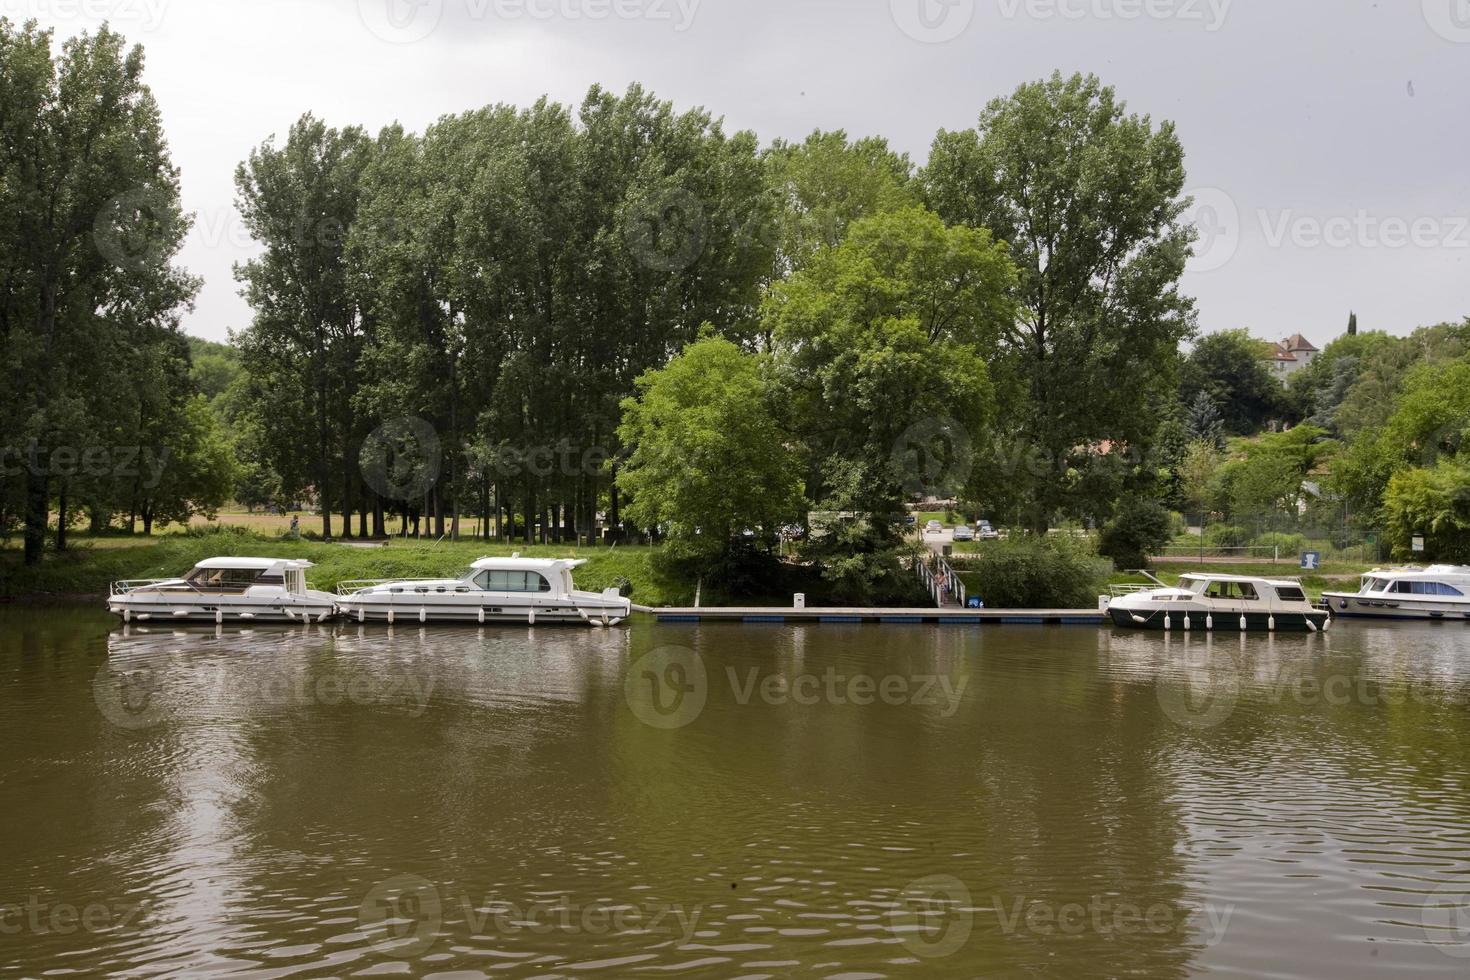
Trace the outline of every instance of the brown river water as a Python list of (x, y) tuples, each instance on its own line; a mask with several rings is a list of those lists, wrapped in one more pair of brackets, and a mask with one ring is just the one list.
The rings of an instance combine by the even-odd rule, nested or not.
[(635, 625), (624, 630), (325, 627), (225, 632), (119, 629), (95, 609), (0, 609), (0, 976), (866, 977), (1263, 975), (1281, 977), (1470, 976), (1470, 627), (1339, 625), (1326, 636), (1167, 636), (1082, 627)]

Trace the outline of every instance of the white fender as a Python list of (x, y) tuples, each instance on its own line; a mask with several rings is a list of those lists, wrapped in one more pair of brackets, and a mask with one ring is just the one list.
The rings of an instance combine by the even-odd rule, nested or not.
[(1309, 617), (1307, 617), (1306, 622), (1309, 629), (1312, 633), (1316, 633), (1319, 631), (1317, 626), (1313, 623)]
[(485, 611), (483, 606), (478, 609), (477, 619), (478, 617), (478, 623), (482, 626), (485, 622)]
[(1276, 619), (1273, 614), (1269, 617), (1268, 622), (1268, 630), (1272, 632), (1276, 631), (1277, 626), (1276, 623)]
[(131, 622), (131, 611), (129, 607), (124, 607), (122, 611), (125, 624)]
[(223, 613), (222, 609), (217, 608), (215, 614), (215, 621), (216, 625), (222, 624), (223, 620)]
[(287, 618), (288, 619), (294, 621), (295, 617), (294, 611), (289, 607), (285, 607), (284, 612)]
[(1212, 614), (1207, 614), (1206, 622), (1206, 626), (1207, 630), (1213, 631), (1214, 627), (1214, 622)]
[(1191, 619), (1188, 613), (1185, 613), (1183, 622), (1184, 630), (1188, 633), (1192, 628)]
[(1164, 618), (1164, 631), (1172, 631), (1172, 621), (1170, 616), (1167, 612)]
[(146, 621), (151, 619), (151, 614), (145, 613), (141, 613), (138, 617), (139, 621)]
[(1243, 613), (1240, 618), (1240, 628), (1242, 632), (1248, 631), (1248, 623), (1247, 618)]
[(528, 625), (535, 626), (535, 608), (531, 606), (528, 610)]
[(418, 618), (421, 625), (427, 622), (427, 612), (425, 607), (420, 607)]
[(390, 626), (394, 624), (395, 620), (395, 614), (394, 610), (390, 607), (387, 613), (387, 621)]
[(361, 624), (365, 622), (366, 614), (365, 606), (359, 606), (358, 615), (358, 622)]
[(176, 618), (184, 618), (188, 616), (190, 612), (181, 609), (173, 612), (173, 616)]

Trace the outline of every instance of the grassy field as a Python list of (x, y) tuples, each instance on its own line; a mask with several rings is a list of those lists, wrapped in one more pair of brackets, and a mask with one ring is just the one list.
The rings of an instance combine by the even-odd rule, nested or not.
[(577, 572), (577, 587), (594, 591), (617, 585), (623, 577), (632, 583), (634, 602), (651, 605), (692, 604), (696, 584), (676, 580), (660, 569), (654, 547), (509, 546), (477, 541), (432, 544), (396, 540), (385, 548), (358, 548), (347, 544), (284, 540), (237, 528), (209, 533), (159, 535), (152, 539), (75, 536), (73, 550), (60, 554), (48, 553), (39, 568), (25, 568), (15, 547), (0, 554), (0, 597), (105, 597), (112, 581), (177, 576), (205, 558), (220, 556), (297, 557), (317, 563), (308, 577), (313, 587), (330, 591), (346, 580), (459, 575), (473, 560), (488, 556), (507, 556), (516, 551), (528, 557), (586, 558), (589, 563)]

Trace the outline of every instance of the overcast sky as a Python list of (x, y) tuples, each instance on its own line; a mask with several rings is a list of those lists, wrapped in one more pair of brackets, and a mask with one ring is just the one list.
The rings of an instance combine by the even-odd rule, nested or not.
[(1299, 331), (1320, 345), (1341, 333), (1352, 308), (1365, 328), (1397, 332), (1470, 314), (1470, 0), (519, 0), (0, 0), (0, 12), (16, 21), (33, 17), (65, 36), (107, 20), (148, 50), (148, 80), (159, 99), (188, 207), (199, 217), (182, 262), (206, 281), (188, 332), (220, 341), (250, 320), (230, 268), (253, 251), (233, 207), (233, 169), (254, 146), (309, 110), (335, 125), (401, 122), (417, 131), (440, 116), (498, 101), (524, 105), (543, 94), (575, 105), (594, 82), (620, 90), (635, 80), (682, 108), (702, 106), (763, 138), (800, 138), (817, 127), (883, 136), (922, 164), (937, 130), (971, 127), (985, 102), (1054, 70), (1095, 72), (1138, 112), (1176, 121), (1206, 238), (1185, 283), (1207, 331), (1243, 326), (1273, 340)]

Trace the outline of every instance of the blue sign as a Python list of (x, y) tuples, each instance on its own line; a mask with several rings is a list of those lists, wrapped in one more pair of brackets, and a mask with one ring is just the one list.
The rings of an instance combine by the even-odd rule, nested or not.
[(1301, 569), (1309, 571), (1320, 570), (1322, 565), (1322, 556), (1320, 552), (1304, 552), (1301, 557)]
[(983, 600), (978, 597), (970, 597), (967, 604), (968, 608), (973, 609), (983, 609), (984, 605)]

